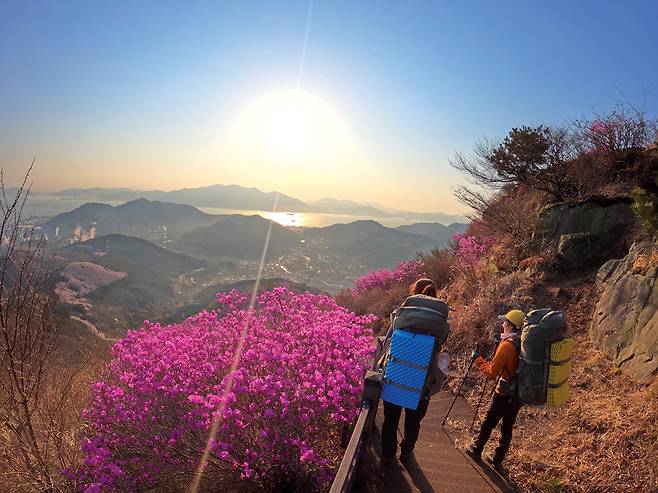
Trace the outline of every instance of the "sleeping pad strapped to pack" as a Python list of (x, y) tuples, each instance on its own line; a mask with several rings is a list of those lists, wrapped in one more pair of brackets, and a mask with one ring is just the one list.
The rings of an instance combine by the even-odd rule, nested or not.
[(384, 354), (380, 366), (385, 370), (381, 397), (383, 401), (393, 403), (406, 408), (415, 410), (432, 381), (436, 381), (435, 374), (439, 371), (434, 362), (436, 354), (447, 338), (450, 330), (448, 323), (448, 306), (442, 301), (426, 295), (414, 295), (407, 298), (397, 310), (391, 314), (391, 325), (386, 338)]
[(524, 404), (533, 405), (541, 405), (545, 404), (554, 405), (562, 404), (568, 396), (568, 385), (567, 381), (571, 365), (570, 361), (575, 341), (565, 338), (566, 320), (563, 312), (549, 309), (540, 309), (528, 312), (521, 334), (519, 364), (517, 375), (518, 393), (519, 400)]

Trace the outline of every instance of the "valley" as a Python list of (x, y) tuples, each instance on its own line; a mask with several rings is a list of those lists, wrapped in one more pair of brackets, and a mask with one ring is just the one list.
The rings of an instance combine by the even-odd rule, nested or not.
[[(360, 220), (323, 227), (288, 227), (255, 214), (209, 214), (191, 205), (138, 198), (118, 205), (95, 202), (85, 203), (74, 209), (41, 220), (39, 226), (55, 256), (58, 265), (62, 307), (79, 329), (86, 326), (95, 337), (119, 337), (126, 329), (139, 327), (143, 320), (164, 320), (176, 322), (200, 310), (214, 307), (214, 293), (233, 290), (250, 290), (259, 274), (262, 287), (287, 286), (294, 291), (307, 291), (332, 294), (352, 287), (354, 279), (374, 269), (393, 266), (415, 254), (446, 246), (454, 235), (465, 230), (467, 224), (414, 223), (392, 228), (373, 220)], [(111, 195), (112, 199), (126, 195), (126, 191)], [(266, 241), (268, 247), (260, 266)]]

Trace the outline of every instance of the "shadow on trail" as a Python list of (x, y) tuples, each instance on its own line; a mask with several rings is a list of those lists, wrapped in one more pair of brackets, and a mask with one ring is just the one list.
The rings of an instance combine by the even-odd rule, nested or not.
[(435, 493), (435, 490), (432, 486), (424, 473), (422, 469), (417, 462), (413, 455), (409, 460), (401, 465), (408, 473), (412, 480), (415, 487), (419, 489), (423, 493)]

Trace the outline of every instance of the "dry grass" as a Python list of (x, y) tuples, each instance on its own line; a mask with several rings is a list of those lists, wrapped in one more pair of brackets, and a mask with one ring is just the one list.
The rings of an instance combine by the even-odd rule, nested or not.
[(632, 272), (635, 274), (642, 274), (646, 273), (649, 269), (654, 267), (658, 267), (658, 248), (654, 244), (654, 249), (650, 253), (638, 255), (634, 261), (632, 267)]
[(658, 400), (650, 387), (642, 386), (620, 371), (596, 349), (590, 341), (588, 331), (596, 297), (593, 285), (574, 288), (575, 302), (567, 308), (571, 332), (577, 343), (571, 379), (571, 399), (563, 408), (552, 410), (526, 407), (520, 417), (516, 433), (514, 449), (510, 455), (510, 476), (527, 491), (542, 491), (542, 486), (552, 479), (558, 479), (561, 487), (558, 491), (590, 492), (619, 492), (658, 491), (658, 458), (655, 453), (655, 445), (658, 441)]
[(63, 471), (67, 466), (76, 469), (81, 465), (82, 457), (80, 446), (85, 430), (81, 415), (83, 408), (87, 406), (92, 396), (89, 391), (106, 359), (102, 357), (107, 351), (107, 345), (99, 343), (93, 347), (80, 348), (75, 355), (70, 352), (59, 354), (48, 369), (40, 405), (35, 409), (33, 423), (34, 428), (47, 461), (44, 465), (51, 473), (51, 483), (48, 490), (33, 477), (34, 472), (27, 467), (22, 460), (21, 448), (7, 427), (0, 426), (0, 491), (24, 492), (45, 491), (59, 492), (76, 491), (77, 487), (63, 475)]
[[(558, 409), (526, 407), (520, 413), (511, 450), (507, 459), (511, 479), (520, 490), (532, 492), (641, 492), (658, 491), (658, 459), (654, 448), (658, 440), (658, 381), (648, 387), (636, 383), (612, 365), (591, 343), (588, 332), (592, 313), (598, 296), (592, 283), (587, 281), (570, 287), (544, 284), (529, 285), (529, 279), (507, 276), (491, 282), (497, 289), (482, 286), (481, 293), (468, 306), (459, 308), (455, 316), (458, 320), (463, 312), (465, 321), (471, 320), (485, 302), (485, 293), (492, 294), (490, 306), (511, 292), (512, 298), (533, 300), (527, 306), (551, 306), (567, 311), (570, 334), (577, 342), (570, 382), (571, 396), (568, 404)], [(482, 383), (474, 379), (466, 397), (475, 407)], [(452, 422), (455, 431), (462, 436), (457, 445), (468, 442), (468, 430), (462, 425)], [(465, 364), (452, 368), (456, 375), (463, 375)], [(473, 336), (465, 330), (463, 335), (454, 338), (459, 341)], [(509, 283), (513, 280), (518, 281), (516, 290), (511, 290)], [(494, 447), (498, 437), (494, 434), (489, 446)], [(456, 350), (463, 345), (453, 342)], [(462, 361), (468, 357), (462, 352)]]
[(375, 288), (361, 293), (356, 294), (351, 290), (345, 290), (338, 293), (335, 297), (337, 303), (358, 314), (374, 314), (378, 316), (378, 320), (373, 324), (373, 333), (378, 334), (384, 333), (388, 329), (389, 323), (389, 314), (398, 306), (402, 303), (409, 294), (409, 286), (405, 284), (403, 285), (395, 285), (388, 289)]

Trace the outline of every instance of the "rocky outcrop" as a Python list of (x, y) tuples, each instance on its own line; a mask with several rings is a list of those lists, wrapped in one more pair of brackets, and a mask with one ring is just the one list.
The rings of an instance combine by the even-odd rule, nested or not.
[(579, 203), (558, 203), (547, 206), (540, 212), (534, 236), (535, 242), (543, 247), (556, 250), (564, 263), (572, 268), (601, 265), (607, 259), (622, 256), (628, 246), (626, 242), (630, 231), (636, 225), (636, 218), (628, 201), (618, 201), (591, 200)]
[(591, 337), (603, 352), (617, 364), (639, 381), (648, 383), (654, 379), (658, 373), (658, 286), (656, 282), (658, 275), (658, 246), (649, 242), (633, 245), (624, 259), (609, 261), (601, 267), (596, 280), (602, 292), (594, 314), (591, 329)]
[(587, 233), (571, 233), (560, 236), (557, 248), (558, 256), (565, 265), (572, 268), (576, 268), (594, 265), (602, 263), (610, 257), (614, 249), (610, 248), (609, 239), (604, 236)]

